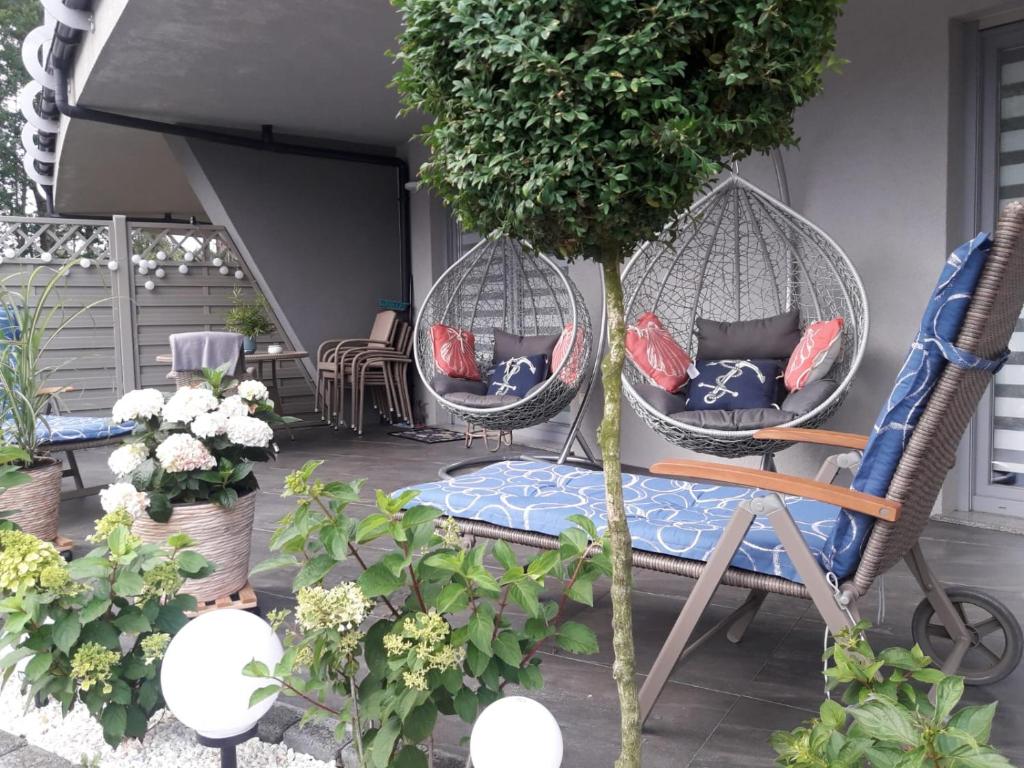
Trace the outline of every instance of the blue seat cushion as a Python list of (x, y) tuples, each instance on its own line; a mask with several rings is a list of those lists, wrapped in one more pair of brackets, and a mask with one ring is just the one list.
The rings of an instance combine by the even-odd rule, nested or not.
[(109, 418), (68, 415), (49, 415), (37, 422), (37, 435), (40, 440), (48, 444), (56, 444), (89, 440), (111, 438), (131, 433), (135, 425), (133, 421), (121, 424), (111, 423)]
[[(566, 465), (526, 461), (507, 461), (447, 480), (413, 486), (420, 494), (413, 504), (429, 504), (454, 517), (485, 522), (512, 529), (530, 531), (555, 536), (573, 525), (567, 518), (578, 513), (591, 519), (601, 534), (607, 528), (603, 473)], [(635, 549), (705, 562), (740, 501), (765, 493), (757, 490), (629, 474), (623, 474), (625, 507)], [(737, 568), (780, 577), (797, 582), (802, 581), (767, 519), (757, 518), (731, 564)], [(786, 496), (788, 507), (811, 551), (818, 557), (829, 539), (840, 511), (836, 506), (793, 496)]]

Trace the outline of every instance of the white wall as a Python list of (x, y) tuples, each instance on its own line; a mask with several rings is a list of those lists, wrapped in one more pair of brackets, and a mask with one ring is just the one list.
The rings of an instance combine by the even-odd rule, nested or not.
[(211, 222), (225, 226), (256, 269), (263, 285), (288, 321), (294, 340), (314, 356), (319, 342), (331, 337), (362, 338), (369, 332), (379, 299), (400, 299), (402, 294), (399, 213), (396, 169), (388, 167), (268, 153), (203, 142), (169, 139)]
[[(951, 92), (956, 95), (962, 75), (956, 44), (963, 20), (1021, 5), (1017, 3), (963, 0), (850, 0), (839, 26), (839, 55), (849, 60), (841, 75), (827, 75), (824, 93), (797, 113), (796, 127), (801, 146), (784, 153), (794, 207), (833, 236), (847, 252), (865, 282), (871, 310), (871, 331), (866, 355), (850, 396), (830, 425), (834, 429), (867, 433), (903, 359), (924, 305), (948, 251), (970, 234), (962, 224), (960, 156), (959, 115), (951, 106)], [(632, 412), (624, 413), (622, 459), (627, 463), (645, 466), (661, 457), (686, 454), (647, 429)], [(775, 195), (775, 181), (766, 158), (752, 158), (742, 164), (742, 174)], [(801, 471), (816, 463), (818, 454), (797, 447), (779, 457), (782, 470)], [(571, 271), (597, 310), (598, 269), (583, 263)], [(596, 393), (587, 420), (587, 433), (592, 435), (599, 417), (600, 393)]]

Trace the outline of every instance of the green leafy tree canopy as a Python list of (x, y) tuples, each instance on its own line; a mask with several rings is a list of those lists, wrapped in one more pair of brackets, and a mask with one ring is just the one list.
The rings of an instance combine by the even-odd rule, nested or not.
[(820, 91), (823, 71), (834, 63), (835, 28), (841, 0), (395, 0), (405, 20), (396, 82), (407, 105), (435, 118), (424, 134), (433, 156), (420, 175), (456, 210), (466, 228), (482, 232), (498, 230), (564, 256), (623, 260), (637, 243), (652, 236), (732, 159), (794, 142), (792, 111)]

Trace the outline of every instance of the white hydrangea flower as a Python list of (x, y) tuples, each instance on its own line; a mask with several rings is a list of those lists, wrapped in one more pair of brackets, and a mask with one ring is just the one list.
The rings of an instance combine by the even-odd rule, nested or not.
[(218, 410), (222, 414), (227, 418), (246, 417), (251, 413), (249, 407), (240, 396), (236, 394), (224, 399), (220, 404)]
[(256, 447), (263, 448), (267, 446), (273, 438), (273, 430), (268, 424), (259, 419), (247, 416), (238, 416), (227, 419), (227, 434), (232, 443), (248, 447)]
[(148, 495), (138, 490), (129, 482), (115, 483), (100, 491), (100, 501), (103, 511), (108, 514), (123, 510), (133, 517), (139, 517), (148, 509), (150, 502)]
[(251, 402), (256, 402), (265, 400), (269, 394), (267, 387), (261, 382), (257, 380), (246, 380), (239, 383), (237, 389), (239, 395), (243, 400)]
[(156, 449), (156, 456), (162, 468), (169, 472), (182, 472), (213, 469), (216, 465), (216, 460), (201, 441), (191, 435), (183, 433), (176, 433), (167, 437)]
[(119, 423), (137, 420), (143, 420), (159, 416), (164, 406), (164, 398), (163, 393), (156, 389), (149, 388), (128, 392), (115, 403), (112, 409), (112, 417), (114, 422)]
[(200, 438), (209, 438), (224, 434), (227, 430), (227, 417), (219, 411), (211, 412), (198, 415), (193, 421), (190, 428), (192, 433)]
[(122, 446), (113, 451), (108, 459), (108, 466), (113, 474), (118, 477), (123, 477), (132, 473), (148, 458), (149, 454), (147, 447), (141, 443), (130, 443)]
[(197, 387), (193, 388), (183, 388), (176, 391), (163, 407), (163, 417), (165, 421), (186, 424), (201, 414), (217, 409), (219, 402), (213, 391), (204, 387)]

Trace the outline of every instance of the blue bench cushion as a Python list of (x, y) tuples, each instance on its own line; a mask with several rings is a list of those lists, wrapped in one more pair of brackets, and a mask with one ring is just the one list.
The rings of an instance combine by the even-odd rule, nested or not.
[(49, 444), (56, 444), (115, 437), (131, 433), (135, 426), (133, 422), (118, 424), (111, 423), (110, 418), (66, 415), (49, 415), (37, 423), (37, 435), (40, 440)]
[[(486, 522), (508, 528), (555, 535), (572, 526), (567, 517), (579, 513), (591, 519), (602, 534), (606, 527), (605, 498), (603, 473), (566, 465), (525, 461), (507, 461), (447, 480), (412, 486), (421, 493), (414, 503), (433, 505), (454, 517)], [(739, 503), (764, 491), (628, 474), (623, 475), (625, 507), (635, 549), (705, 562)], [(800, 578), (767, 519), (757, 519), (732, 563), (735, 567), (801, 582)], [(790, 495), (786, 500), (806, 543), (820, 560), (821, 551), (830, 538), (840, 510), (835, 506)]]

